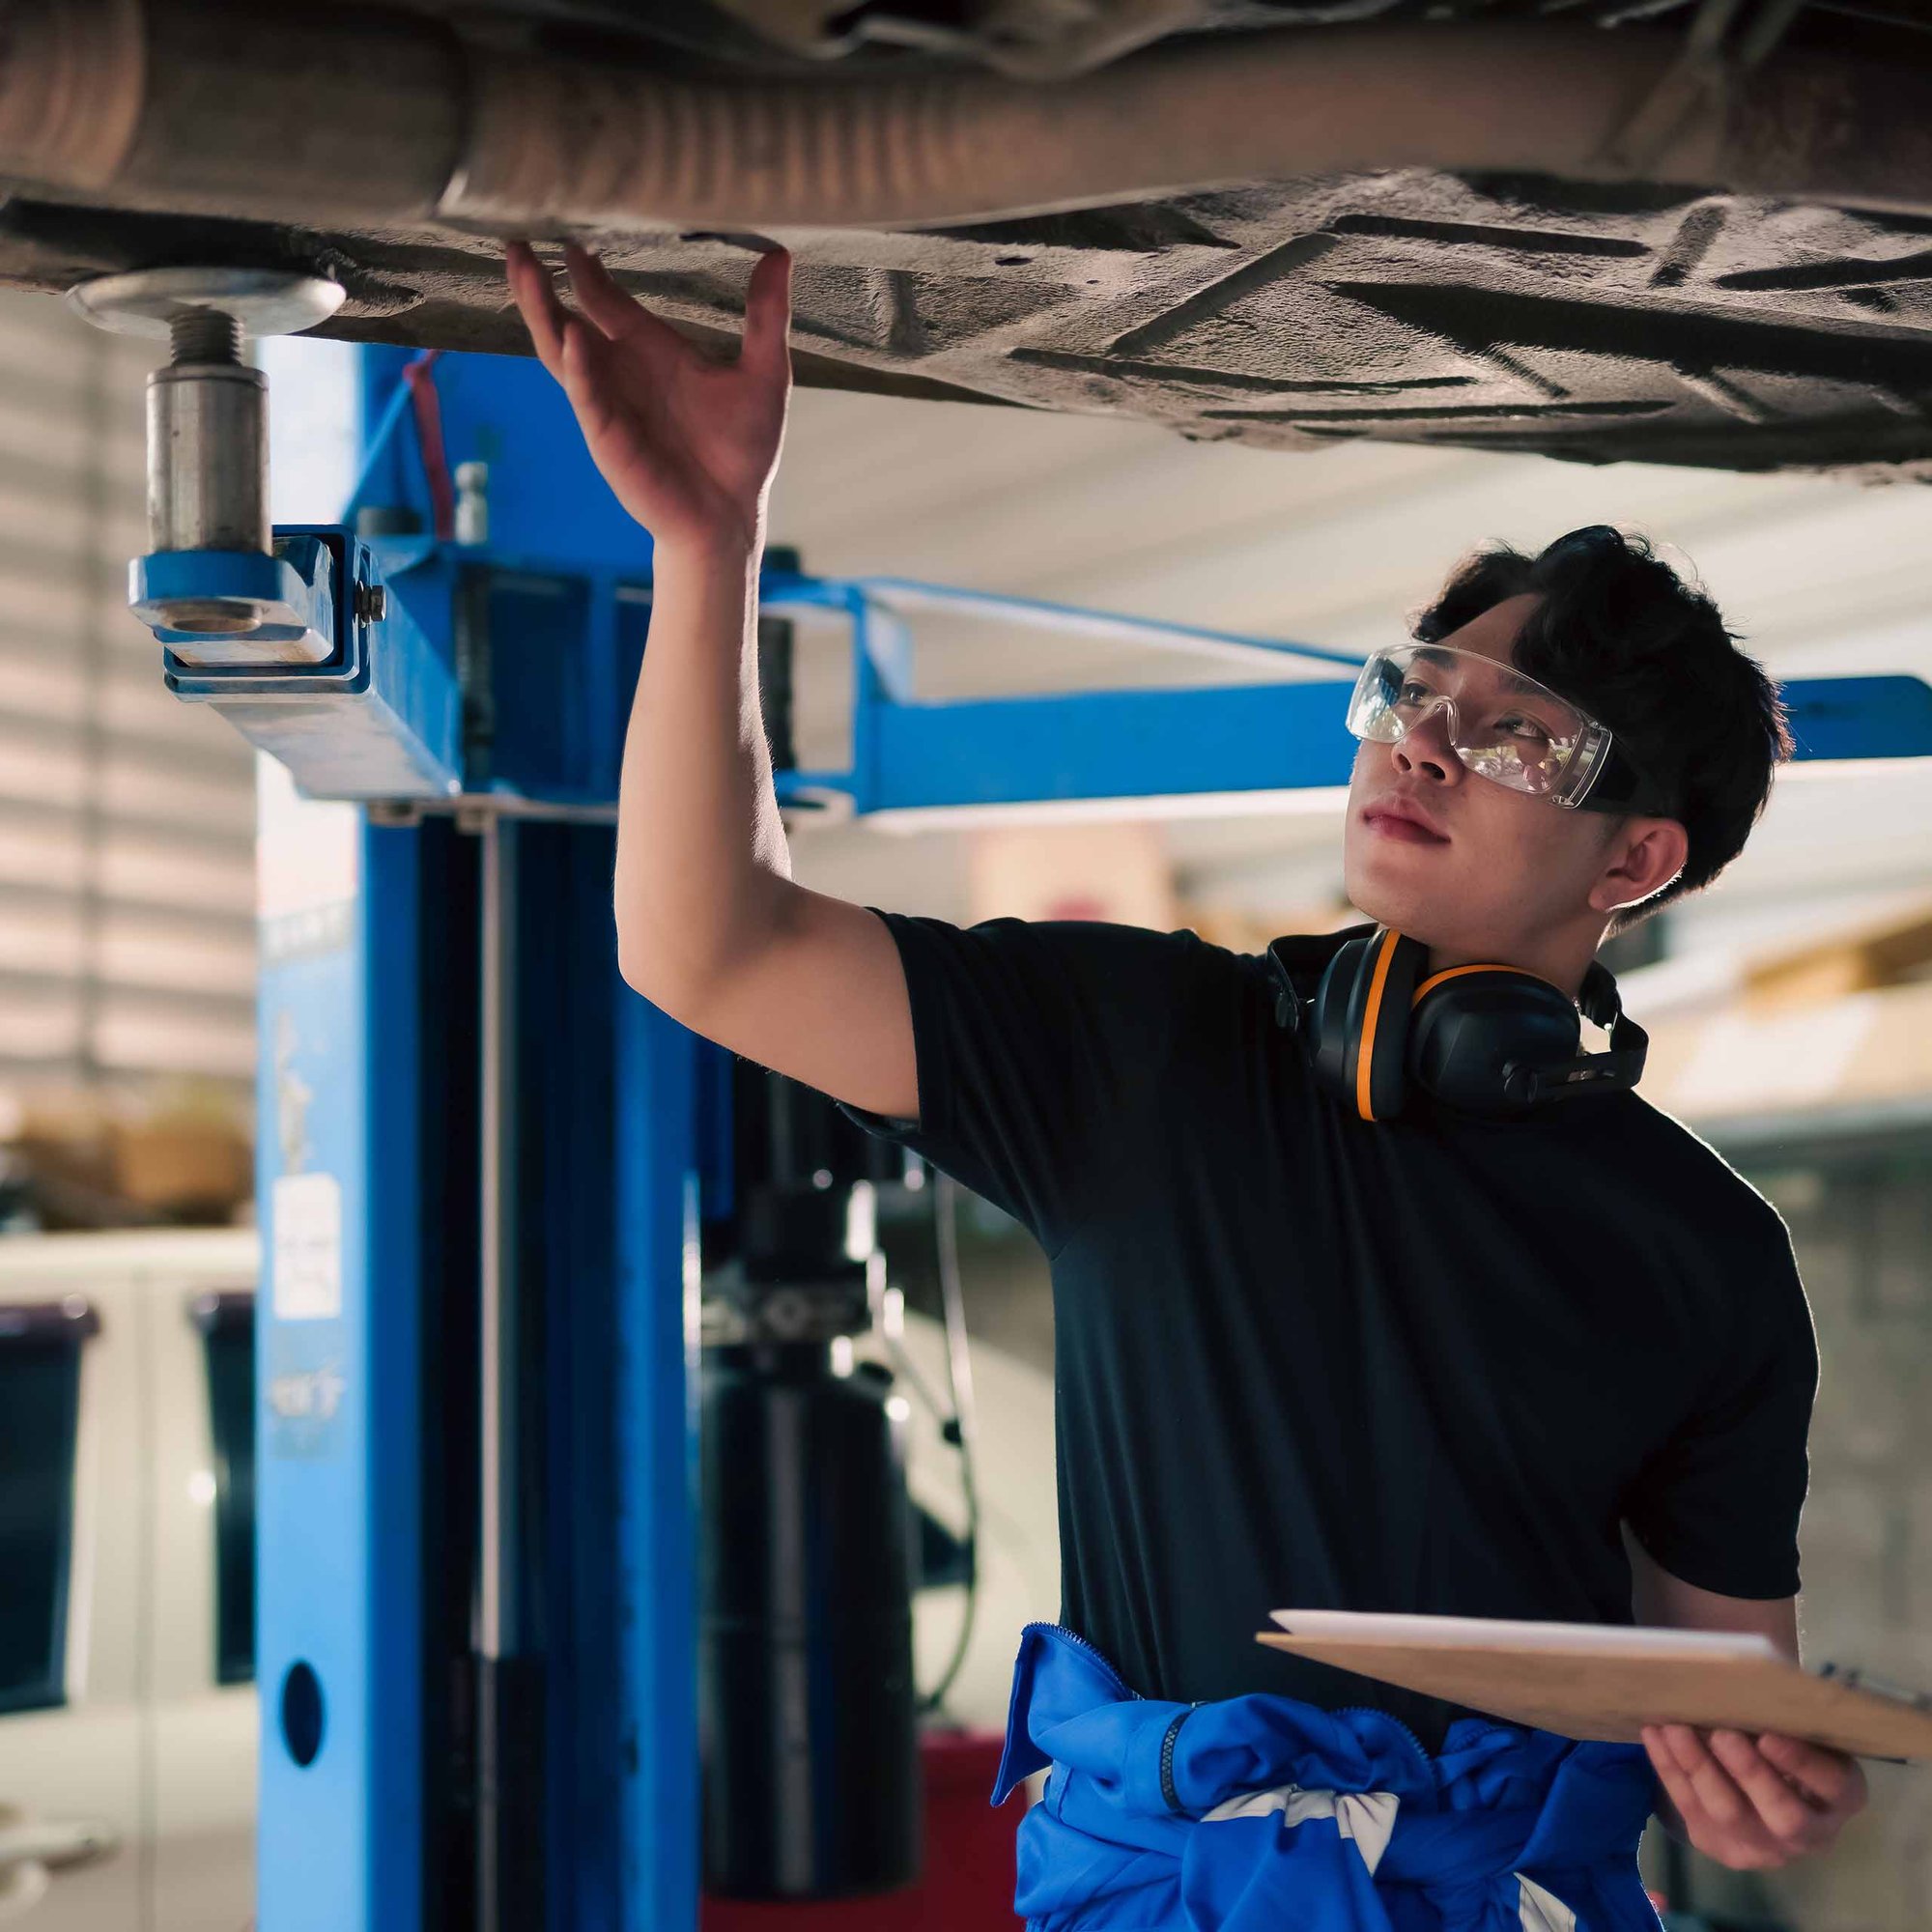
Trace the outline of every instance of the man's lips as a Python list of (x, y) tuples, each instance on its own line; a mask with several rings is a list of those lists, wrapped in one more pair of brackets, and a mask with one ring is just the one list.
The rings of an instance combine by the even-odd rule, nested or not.
[(1368, 807), (1363, 813), (1364, 824), (1373, 832), (1406, 842), (1427, 843), (1448, 842), (1446, 837), (1398, 807), (1382, 804)]

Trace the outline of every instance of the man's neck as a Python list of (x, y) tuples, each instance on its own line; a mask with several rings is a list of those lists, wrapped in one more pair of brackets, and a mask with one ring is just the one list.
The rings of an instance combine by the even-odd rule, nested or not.
[(1579, 996), (1582, 981), (1595, 951), (1594, 946), (1579, 957), (1576, 942), (1536, 947), (1514, 945), (1484, 951), (1454, 947), (1431, 948), (1428, 970), (1431, 975), (1463, 965), (1482, 963), (1510, 965), (1550, 981), (1574, 1001)]

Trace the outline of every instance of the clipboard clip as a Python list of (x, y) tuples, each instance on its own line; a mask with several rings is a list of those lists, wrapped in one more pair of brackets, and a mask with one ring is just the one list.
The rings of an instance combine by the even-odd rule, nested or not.
[(1932, 1692), (1911, 1689), (1884, 1679), (1861, 1667), (1827, 1662), (1815, 1669), (1817, 1677), (1924, 1712), (1932, 1712)]
[(1837, 1682), (1849, 1689), (1857, 1689), (1925, 1711), (1932, 1711), (1932, 1692), (1909, 1689), (1879, 1677), (1861, 1667), (1843, 1665), (1829, 1662), (1817, 1667), (1816, 1676)]

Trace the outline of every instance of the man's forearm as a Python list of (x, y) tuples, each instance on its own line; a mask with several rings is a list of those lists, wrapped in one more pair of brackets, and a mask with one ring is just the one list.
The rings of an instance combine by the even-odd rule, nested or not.
[(631, 712), (622, 759), (614, 894), (620, 958), (627, 980), (664, 1006), (684, 1003), (709, 982), (722, 962), (741, 953), (766, 929), (781, 883), (789, 879), (789, 858), (775, 798), (759, 706), (755, 645), (757, 549), (724, 540), (657, 550), (648, 644)]

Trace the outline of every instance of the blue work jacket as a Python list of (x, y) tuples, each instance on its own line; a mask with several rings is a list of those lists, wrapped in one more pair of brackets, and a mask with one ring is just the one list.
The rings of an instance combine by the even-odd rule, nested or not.
[(1637, 1871), (1635, 1851), (1655, 1798), (1654, 1775), (1640, 1746), (1583, 1742), (1486, 1719), (1457, 1719), (1435, 1756), (1393, 1716), (1367, 1708), (1328, 1712), (1291, 1697), (1258, 1693), (1194, 1705), (1140, 1698), (1086, 1641), (1056, 1626), (1030, 1624), (1022, 1634), (995, 1804), (1031, 1773), (1050, 1766), (1044, 1796), (1019, 1826), (1016, 1911), (1032, 1932), (1657, 1932), (1658, 1920)]

